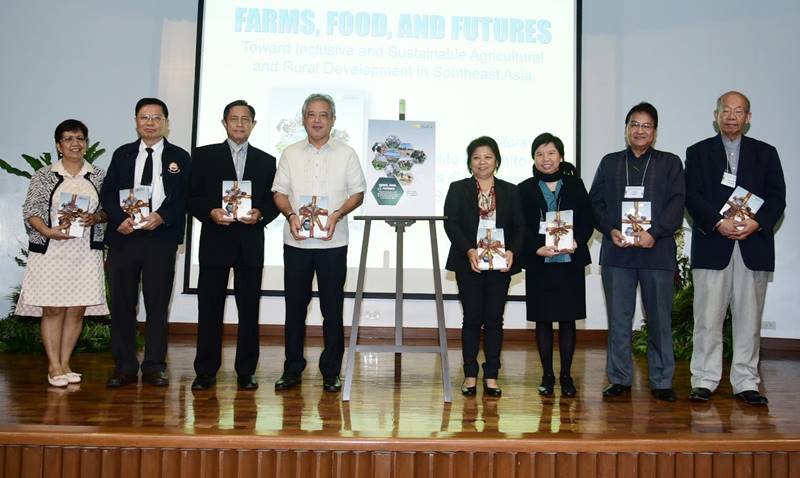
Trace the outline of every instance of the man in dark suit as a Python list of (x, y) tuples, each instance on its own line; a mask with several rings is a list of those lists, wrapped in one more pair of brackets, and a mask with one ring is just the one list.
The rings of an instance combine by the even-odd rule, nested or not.
[[(155, 98), (143, 98), (137, 102), (135, 109), (136, 129), (140, 139), (119, 147), (113, 154), (101, 192), (102, 207), (108, 216), (108, 226), (105, 238), (108, 249), (106, 269), (111, 296), (111, 348), (116, 364), (115, 374), (105, 384), (110, 388), (117, 388), (136, 382), (139, 369), (135, 343), (139, 286), (141, 282), (146, 312), (145, 353), (141, 368), (144, 382), (157, 386), (165, 386), (169, 383), (166, 368), (168, 309), (172, 292), (177, 246), (183, 242), (186, 213), (186, 201), (191, 162), (189, 155), (185, 150), (168, 142), (164, 136), (168, 128), (168, 108), (164, 102)], [(150, 213), (144, 223), (138, 225), (120, 206), (120, 193), (125, 194), (135, 187), (146, 191)]]
[[(744, 136), (751, 117), (748, 97), (734, 90), (722, 95), (717, 102), (715, 117), (720, 134), (697, 143), (687, 149), (686, 159), (687, 209), (693, 220), (691, 254), (694, 285), (694, 323), (693, 354), (691, 362), (692, 388), (689, 398), (694, 401), (707, 401), (720, 382), (722, 370), (722, 329), (727, 310), (731, 306), (733, 322), (733, 355), (730, 377), (734, 395), (749, 405), (767, 405), (767, 398), (758, 392), (759, 375), (758, 368), (761, 323), (767, 284), (775, 262), (774, 229), (785, 208), (785, 182), (777, 150), (769, 144)], [(750, 217), (725, 217), (719, 212), (738, 185), (764, 201), (761, 207)]]
[[(199, 254), (197, 351), (194, 366), (197, 376), (192, 385), (192, 390), (205, 390), (215, 385), (215, 377), (221, 365), (221, 348), (225, 299), (230, 270), (234, 268), (234, 290), (239, 316), (235, 365), (239, 388), (246, 390), (258, 389), (258, 384), (254, 376), (259, 356), (259, 307), (264, 256), (264, 227), (279, 214), (272, 199), (271, 189), (276, 169), (276, 158), (249, 144), (249, 137), (255, 124), (255, 109), (244, 100), (236, 100), (224, 108), (222, 123), (227, 133), (227, 139), (221, 143), (201, 147), (194, 150), (189, 199), (190, 213), (202, 223)], [(238, 219), (223, 208), (223, 181), (249, 181), (251, 185), (242, 191), (251, 194), (251, 209)]]

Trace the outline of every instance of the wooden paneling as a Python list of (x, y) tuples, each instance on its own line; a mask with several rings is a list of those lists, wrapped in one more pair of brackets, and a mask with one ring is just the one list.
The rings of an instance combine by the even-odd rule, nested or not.
[(406, 477), (459, 478), (482, 477), (513, 478), (573, 478), (705, 478), (712, 476), (743, 478), (800, 478), (800, 452), (683, 453), (587, 452), (575, 453), (523, 452), (459, 452), (397, 451), (353, 452), (322, 450), (164, 449), (51, 447), (14, 445), (0, 447), (0, 460), (4, 478), (50, 477), (111, 478), (195, 477), (244, 478), (259, 476), (286, 476), (296, 478), (402, 478)]

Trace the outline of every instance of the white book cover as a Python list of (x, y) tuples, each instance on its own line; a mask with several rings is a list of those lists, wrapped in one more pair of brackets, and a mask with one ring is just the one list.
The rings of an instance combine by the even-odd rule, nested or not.
[(134, 229), (140, 229), (150, 213), (150, 204), (151, 190), (149, 186), (141, 186), (135, 188), (119, 190), (121, 210), (134, 220)]
[(627, 242), (635, 245), (636, 241), (634, 233), (648, 230), (652, 227), (651, 206), (651, 201), (623, 201), (621, 206), (622, 232)]
[(477, 235), (477, 248), (479, 267), (480, 270), (501, 270), (507, 268), (508, 266), (505, 256), (506, 251), (504, 237), (504, 232), (502, 228), (497, 229), (487, 228), (479, 228)]
[(301, 226), (299, 233), (300, 236), (308, 238), (326, 238), (328, 233), (326, 229), (330, 212), (328, 208), (328, 196), (300, 195), (300, 206), (297, 211)]
[(545, 243), (546, 247), (554, 247), (559, 252), (570, 252), (573, 250), (574, 238), (574, 233), (573, 210), (564, 210), (562, 211), (550, 211), (546, 213), (545, 219), (547, 224), (546, 228)]
[(82, 237), (86, 227), (82, 225), (80, 215), (88, 212), (89, 206), (89, 197), (66, 192), (61, 192), (59, 196), (58, 227), (63, 229), (71, 237)]
[(238, 181), (234, 180), (222, 181), (222, 208), (231, 220), (236, 220), (251, 217), (247, 214), (252, 210), (252, 190), (251, 181), (247, 180)]
[(725, 218), (732, 218), (738, 222), (742, 222), (749, 218), (753, 219), (760, 208), (765, 203), (763, 199), (740, 186), (737, 186), (729, 198), (720, 210), (720, 214)]

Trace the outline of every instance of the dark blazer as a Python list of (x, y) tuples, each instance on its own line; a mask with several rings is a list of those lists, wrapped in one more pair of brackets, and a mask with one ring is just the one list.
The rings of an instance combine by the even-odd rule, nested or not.
[[(479, 210), (477, 200), (477, 182), (474, 177), (470, 177), (451, 183), (445, 200), (444, 215), (448, 218), (444, 222), (444, 227), (451, 244), (445, 268), (455, 272), (464, 272), (471, 271), (468, 258), (466, 254), (469, 249), (476, 247), (479, 221)], [(518, 192), (516, 186), (495, 177), (496, 227), (504, 229), (506, 248), (515, 254), (510, 275), (520, 271), (519, 256), (522, 250), (525, 226)]]
[[(722, 138), (718, 135), (699, 142), (689, 147), (686, 153), (686, 184), (687, 194), (686, 207), (693, 221), (692, 228), (691, 261), (693, 268), (721, 270), (729, 264), (735, 241), (726, 238), (713, 229), (722, 217), (719, 212), (734, 190), (720, 183), (727, 164)], [(756, 215), (756, 220), (762, 228), (739, 243), (742, 257), (747, 267), (752, 270), (773, 271), (775, 262), (774, 227), (783, 214), (786, 204), (785, 198), (786, 186), (778, 154), (774, 147), (758, 140), (743, 136), (741, 140), (736, 183), (764, 200), (763, 204)]]
[(626, 155), (628, 150), (611, 153), (603, 158), (596, 172), (590, 192), (590, 196), (595, 213), (596, 228), (603, 234), (599, 264), (613, 267), (667, 270), (675, 270), (677, 265), (674, 233), (682, 226), (685, 201), (685, 183), (682, 164), (679, 158), (672, 153), (649, 149), (652, 155), (644, 180), (645, 191), (643, 201), (651, 201), (652, 226), (648, 231), (655, 240), (655, 245), (649, 249), (635, 247), (623, 248), (614, 246), (610, 234), (613, 229), (621, 229), (621, 204), (624, 199), (626, 176)]
[(197, 148), (194, 152), (188, 205), (190, 213), (202, 223), (199, 251), (200, 263), (206, 265), (232, 265), (238, 260), (245, 265), (264, 266), (264, 227), (278, 215), (278, 210), (273, 202), (271, 188), (276, 170), (276, 158), (248, 144), (243, 180), (252, 181), (252, 207), (262, 212), (263, 220), (255, 224), (247, 224), (235, 222), (227, 226), (218, 225), (209, 217), (212, 209), (220, 208), (222, 204), (222, 180), (236, 180), (236, 172), (230, 149), (226, 140), (222, 142)]
[[(591, 259), (588, 247), (588, 242), (594, 230), (594, 215), (590, 199), (581, 178), (575, 176), (565, 175), (561, 178), (563, 182), (560, 192), (560, 210), (573, 210), (573, 218), (574, 222), (573, 237), (579, 246), (571, 256), (572, 263), (579, 266), (585, 266), (591, 263)], [(520, 258), (522, 267), (528, 270), (540, 268), (544, 263), (544, 258), (536, 254), (537, 249), (545, 245), (545, 234), (539, 234), (539, 222), (544, 220), (548, 210), (547, 205), (538, 183), (538, 179), (529, 178), (518, 185), (526, 226), (524, 249)]]
[(108, 225), (105, 237), (106, 244), (112, 245), (120, 241), (131, 240), (144, 234), (181, 244), (184, 238), (186, 215), (186, 203), (191, 163), (189, 154), (183, 149), (170, 143), (164, 137), (164, 145), (161, 158), (162, 168), (161, 175), (166, 197), (157, 212), (165, 222), (153, 231), (138, 231), (126, 236), (116, 231), (119, 226), (128, 216), (120, 208), (119, 190), (133, 188), (134, 181), (135, 162), (139, 152), (140, 139), (121, 146), (114, 151), (101, 192), (101, 204), (108, 216)]

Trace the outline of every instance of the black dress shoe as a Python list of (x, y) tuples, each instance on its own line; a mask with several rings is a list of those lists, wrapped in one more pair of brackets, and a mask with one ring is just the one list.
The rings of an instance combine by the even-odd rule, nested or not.
[(605, 388), (602, 393), (603, 397), (616, 397), (621, 395), (624, 393), (630, 392), (632, 386), (628, 386), (619, 384), (615, 384), (611, 383)]
[(768, 400), (766, 396), (761, 395), (758, 391), (754, 390), (748, 390), (735, 394), (734, 396), (748, 405), (755, 406), (765, 406), (768, 404)]
[(565, 397), (574, 397), (577, 393), (577, 391), (571, 376), (563, 376), (559, 378), (559, 382), (561, 390), (561, 395)]
[(676, 401), (676, 395), (672, 388), (665, 388), (663, 389), (652, 389), (651, 392), (652, 396), (658, 400), (670, 402)]
[(501, 397), (502, 395), (502, 389), (498, 387), (494, 388), (493, 387), (489, 387), (485, 380), (484, 383), (484, 394), (490, 397)]
[(477, 392), (477, 386), (475, 385), (469, 387), (465, 385), (466, 381), (466, 379), (465, 379), (461, 386), (461, 392), (463, 396), (475, 396)]
[(339, 392), (341, 389), (341, 382), (339, 376), (335, 376), (331, 377), (325, 377), (323, 380), (323, 387), (324, 391), (329, 392)]
[(237, 379), (238, 388), (241, 390), (254, 390), (258, 389), (258, 383), (256, 379), (255, 375), (251, 375), (247, 376), (239, 376)]
[(290, 374), (284, 373), (279, 380), (275, 382), (275, 386), (274, 387), (276, 391), (288, 390), (300, 384), (301, 383), (301, 379), (300, 375)]
[(541, 383), (538, 388), (538, 393), (543, 396), (549, 396), (553, 395), (554, 389), (555, 379), (555, 375), (543, 375)]
[(134, 384), (138, 382), (138, 376), (136, 375), (121, 374), (117, 373), (108, 379), (106, 383), (106, 387), (114, 389), (122, 387), (127, 385)]
[(152, 386), (163, 387), (169, 385), (169, 379), (165, 371), (153, 372), (155, 373), (143, 374), (142, 378), (144, 382)]
[(212, 376), (198, 375), (194, 380), (191, 386), (191, 390), (199, 391), (206, 390), (216, 385), (216, 378)]
[(696, 387), (691, 389), (688, 398), (690, 401), (699, 402), (706, 402), (710, 400), (712, 393), (711, 389), (700, 387)]

